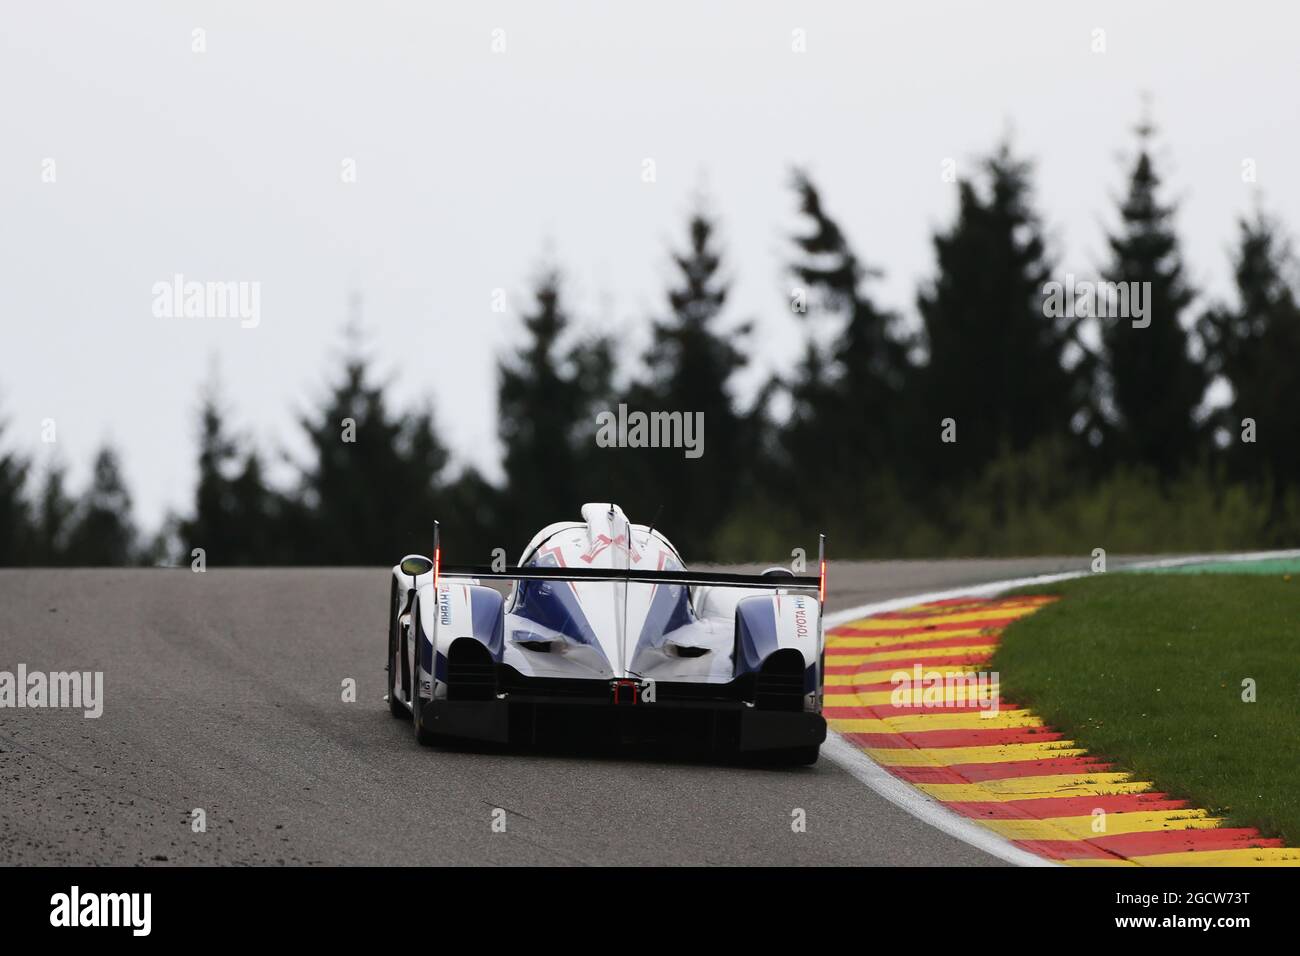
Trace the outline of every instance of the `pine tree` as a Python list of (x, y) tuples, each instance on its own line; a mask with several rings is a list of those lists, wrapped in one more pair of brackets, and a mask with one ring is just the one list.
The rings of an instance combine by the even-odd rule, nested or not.
[(210, 386), (203, 398), (200, 413), (200, 428), (197, 482), (193, 517), (181, 522), (179, 529), (183, 549), (187, 555), (194, 548), (202, 548), (208, 559), (219, 565), (232, 565), (237, 563), (231, 539), (237, 534), (231, 501), (229, 472), (233, 467), (237, 452), (234, 442), (226, 433), (214, 386)]
[(182, 560), (188, 561), (194, 548), (202, 548), (207, 562), (219, 566), (230, 566), (273, 563), (287, 556), (283, 540), (277, 529), (276, 496), (264, 483), (260, 458), (254, 451), (241, 451), (236, 440), (227, 433), (215, 380), (206, 387), (199, 414), (200, 430), (197, 482), (193, 515), (179, 522), (177, 529)]
[(534, 286), (532, 311), (523, 318), (525, 338), (520, 348), (498, 364), (499, 435), (504, 449), (505, 488), (501, 496), (502, 529), (510, 543), (527, 541), (541, 526), (576, 514), (586, 500), (607, 500), (619, 490), (609, 485), (612, 449), (597, 449), (595, 412), (610, 405), (613, 360), (611, 342), (602, 335), (573, 345), (567, 341), (571, 322), (562, 301), (560, 276), (555, 269), (545, 269)]
[[(1277, 223), (1260, 213), (1252, 220), (1242, 219), (1234, 265), (1238, 301), (1236, 306), (1217, 305), (1203, 316), (1198, 328), (1206, 344), (1206, 368), (1210, 374), (1223, 376), (1233, 388), (1232, 401), (1218, 418), (1228, 437), (1228, 455), (1237, 475), (1271, 480), (1277, 506), (1288, 489), (1300, 487), (1300, 404), (1295, 397), (1300, 394), (1300, 306), (1292, 280), (1297, 262)], [(1242, 441), (1249, 419), (1254, 423), (1253, 442)]]
[(294, 560), (310, 564), (392, 564), (406, 552), (427, 553), (431, 550), (433, 521), (438, 518), (437, 502), (439, 482), (449, 457), (436, 434), (431, 410), (400, 416), (389, 411), (383, 387), (370, 384), (367, 363), (353, 342), (352, 355), (345, 359), (342, 377), (333, 387), (319, 414), (300, 418), (312, 453), (312, 462), (303, 470), (301, 498), (285, 517), (286, 538), (295, 544)]
[(110, 447), (104, 446), (97, 453), (93, 463), (91, 484), (77, 504), (74, 521), (69, 533), (67, 550), (70, 562), (78, 566), (122, 566), (135, 563), (136, 532), (131, 513), (131, 499), (123, 478), (117, 453)]
[[(838, 223), (825, 210), (821, 195), (806, 173), (796, 170), (793, 185), (809, 230), (793, 237), (798, 257), (790, 268), (798, 286), (792, 302), (798, 315), (832, 329), (829, 345), (810, 335), (802, 361), (784, 386), (792, 409), (779, 434), (777, 479), (773, 497), (823, 525), (836, 512), (871, 524), (869, 513), (879, 500), (879, 485), (886, 462), (892, 467), (906, 463), (901, 449), (915, 442), (909, 431), (910, 415), (902, 396), (912, 376), (907, 338), (898, 331), (898, 316), (877, 306), (866, 287), (881, 275), (858, 257)], [(817, 462), (817, 495), (809, 494), (809, 462)], [(855, 528), (850, 534), (864, 533), (864, 528)]]
[(267, 482), (260, 455), (253, 449), (245, 453), (237, 471), (229, 485), (229, 492), (233, 523), (238, 533), (234, 536), (233, 563), (252, 565), (271, 565), (289, 560), (291, 551), (283, 537), (283, 502), (280, 496)]
[[(972, 480), (1002, 453), (1022, 451), (1040, 441), (1070, 436), (1072, 419), (1086, 405), (1088, 386), (1083, 367), (1066, 367), (1067, 353), (1077, 340), (1078, 319), (1047, 314), (1044, 287), (1053, 271), (1039, 218), (1032, 206), (1031, 164), (1014, 157), (1006, 143), (981, 163), (982, 185), (964, 177), (958, 183), (958, 212), (952, 227), (934, 237), (937, 273), (917, 297), (929, 359), (922, 375), (925, 413), (921, 447), (930, 450), (934, 478), (939, 482)], [(955, 421), (956, 443), (941, 443), (941, 420)]]
[(1138, 127), (1139, 150), (1131, 172), (1128, 192), (1120, 207), (1121, 222), (1118, 231), (1109, 237), (1111, 260), (1103, 276), (1109, 282), (1138, 284), (1128, 288), (1150, 289), (1143, 296), (1148, 326), (1135, 328), (1130, 318), (1110, 318), (1101, 322), (1102, 364), (1100, 405), (1107, 410), (1109, 457), (1124, 463), (1150, 465), (1165, 481), (1176, 475), (1199, 454), (1200, 429), (1194, 417), (1208, 384), (1205, 369), (1192, 360), (1183, 317), (1196, 296), (1185, 279), (1179, 243), (1171, 225), (1175, 207), (1161, 203), (1158, 194), (1160, 183), (1151, 154), (1152, 126), (1145, 122)]
[[(898, 316), (877, 306), (865, 292), (864, 285), (881, 277), (881, 271), (862, 264), (837, 222), (825, 212), (819, 192), (805, 173), (795, 172), (795, 189), (799, 196), (801, 213), (810, 220), (812, 231), (793, 238), (803, 258), (791, 267), (797, 279), (815, 293), (821, 310), (839, 319), (839, 328), (829, 355), (834, 366), (832, 373), (848, 407), (869, 410), (898, 397), (908, 378), (907, 340), (896, 333)], [(887, 430), (877, 424), (863, 433), (876, 446), (868, 450), (880, 453)]]
[(68, 540), (75, 511), (75, 503), (66, 493), (66, 471), (60, 462), (52, 462), (45, 472), (37, 505), (35, 519), (35, 545), (33, 551), (33, 563), (42, 566), (57, 566), (68, 563), (71, 558), (68, 552)]
[(746, 365), (747, 358), (738, 346), (752, 332), (750, 322), (726, 330), (718, 327), (729, 289), (720, 272), (722, 260), (714, 245), (714, 224), (702, 209), (689, 218), (687, 248), (672, 257), (678, 272), (676, 284), (667, 291), (669, 317), (653, 322), (652, 341), (644, 359), (648, 378), (629, 396), (629, 406), (644, 411), (664, 411), (703, 416), (702, 455), (687, 459), (683, 449), (644, 449), (634, 456), (644, 461), (644, 475), (649, 478), (645, 506), (654, 509), (641, 518), (648, 523), (657, 512), (672, 523), (675, 546), (694, 558), (709, 557), (714, 533), (722, 524), (735, 499), (755, 477), (745, 467), (754, 460), (755, 438), (750, 418), (739, 410), (732, 392), (734, 376)]
[(439, 502), (439, 514), (444, 540), (450, 549), (448, 553), (458, 562), (478, 564), (491, 562), (494, 548), (506, 547), (508, 562), (514, 562), (518, 557), (517, 550), (525, 543), (513, 539), (502, 530), (501, 491), (488, 482), (476, 468), (467, 467), (442, 487)]
[[(0, 450), (0, 566), (12, 566), (26, 563), (31, 552), (32, 531), (30, 510), (25, 494), (30, 462), (15, 452)], [(0, 438), (3, 438), (3, 428), (0, 424)]]

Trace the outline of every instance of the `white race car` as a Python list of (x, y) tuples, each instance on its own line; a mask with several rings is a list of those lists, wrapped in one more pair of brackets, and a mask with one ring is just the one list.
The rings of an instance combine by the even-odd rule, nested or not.
[[(827, 729), (822, 713), (824, 646), (821, 620), (825, 594), (824, 536), (816, 576), (796, 576), (786, 568), (772, 568), (760, 575), (688, 572), (672, 544), (657, 529), (631, 524), (617, 504), (589, 503), (582, 508), (583, 520), (551, 524), (533, 537), (515, 568), (442, 566), (436, 522), (433, 556), (409, 555), (392, 569), (387, 654), (388, 698), (393, 715), (412, 719), (419, 742), (474, 740), (521, 745), (592, 737), (609, 741), (682, 739), (722, 752), (761, 752), (781, 763), (815, 763)], [(511, 582), (508, 594), (487, 585), (486, 581)]]

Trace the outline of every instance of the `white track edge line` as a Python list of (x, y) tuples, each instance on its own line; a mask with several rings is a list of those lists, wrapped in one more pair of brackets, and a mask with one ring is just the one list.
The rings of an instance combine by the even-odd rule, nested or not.
[[(1054, 866), (1060, 864), (1019, 848), (995, 832), (952, 811), (938, 801), (892, 774), (857, 747), (829, 729), (822, 753), (878, 795), (929, 825), (1003, 861), (1021, 866)], [(1007, 590), (1037, 584), (1044, 584), (1081, 577), (1092, 573), (1090, 569), (1011, 579), (875, 602), (831, 614), (824, 619), (824, 627), (834, 627), (851, 620), (925, 603), (959, 597), (992, 596)], [(1207, 561), (1245, 561), (1300, 557), (1300, 549), (1275, 551), (1185, 556), (1123, 565), (1115, 571), (1166, 568)]]
[(861, 750), (831, 730), (822, 746), (823, 754), (878, 795), (930, 826), (1005, 862), (1020, 866), (1053, 866), (1054, 862), (1019, 848), (995, 832), (956, 813), (901, 779), (892, 775)]

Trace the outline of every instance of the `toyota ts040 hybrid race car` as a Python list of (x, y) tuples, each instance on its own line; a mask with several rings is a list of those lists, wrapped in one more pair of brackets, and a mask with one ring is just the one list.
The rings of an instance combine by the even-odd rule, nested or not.
[(514, 568), (444, 566), (435, 523), (433, 557), (409, 555), (392, 569), (387, 653), (388, 699), (393, 715), (412, 719), (420, 743), (467, 740), (524, 745), (588, 738), (607, 741), (680, 739), (721, 752), (760, 753), (779, 762), (814, 763), (827, 729), (822, 711), (825, 558), (822, 545), (816, 576), (796, 576), (783, 567), (756, 575), (688, 572), (673, 545), (657, 529), (631, 524), (617, 504), (591, 503), (582, 507), (582, 520), (551, 524), (536, 535)]

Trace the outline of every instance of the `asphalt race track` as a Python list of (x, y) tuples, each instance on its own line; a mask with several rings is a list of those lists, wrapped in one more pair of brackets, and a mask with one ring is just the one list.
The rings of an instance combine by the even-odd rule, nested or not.
[[(981, 865), (998, 861), (918, 821), (824, 758), (811, 768), (780, 769), (630, 757), (454, 752), (417, 746), (409, 724), (390, 717), (382, 698), (388, 580), (386, 569), (210, 570), (200, 575), (186, 570), (0, 570), (0, 670), (104, 671), (104, 712), (89, 720), (78, 710), (0, 708), (0, 864), (938, 864)], [(830, 567), (830, 609), (1022, 575), (1086, 568), (1088, 558), (840, 563)], [(207, 832), (191, 832), (192, 810), (206, 813)], [(343, 702), (342, 682), (356, 680), (357, 702)], [(806, 832), (791, 831), (794, 809), (806, 811)], [(505, 809), (506, 832), (493, 832), (494, 808)]]

